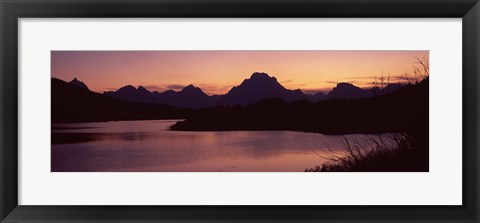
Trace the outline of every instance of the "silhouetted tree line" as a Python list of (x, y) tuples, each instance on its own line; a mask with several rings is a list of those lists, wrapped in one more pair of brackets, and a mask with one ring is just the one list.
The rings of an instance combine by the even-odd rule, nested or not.
[(313, 132), (328, 134), (339, 134), (362, 133), (370, 134), (381, 133), (415, 131), (426, 128), (428, 133), (428, 77), (417, 84), (407, 86), (391, 94), (362, 99), (343, 100), (335, 99), (311, 103), (305, 100), (286, 104), (282, 99), (269, 99), (243, 107), (239, 106), (219, 106), (197, 111), (188, 119), (177, 123), (171, 127), (172, 130), (205, 131), (250, 130), (287, 130)]

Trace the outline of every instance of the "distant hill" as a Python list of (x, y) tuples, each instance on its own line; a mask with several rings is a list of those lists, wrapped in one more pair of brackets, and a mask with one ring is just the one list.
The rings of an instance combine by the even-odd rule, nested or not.
[(131, 102), (120, 100), (90, 91), (85, 84), (79, 86), (78, 83), (84, 83), (79, 81), (66, 82), (55, 78), (51, 78), (52, 92), (52, 102), (51, 106), (52, 112), (52, 123), (73, 122), (117, 121), (118, 120), (136, 120), (159, 119), (182, 119), (188, 117), (191, 111), (188, 109), (180, 109), (167, 105)]
[(199, 108), (210, 107), (214, 105), (214, 98), (207, 95), (199, 88), (192, 85), (188, 85), (178, 92), (172, 91), (167, 91), (159, 94), (159, 98), (158, 99), (160, 103), (168, 104), (177, 107), (195, 108)]
[(383, 88), (376, 87), (368, 89), (363, 89), (352, 84), (343, 82), (337, 84), (323, 99), (354, 99), (365, 98), (392, 93), (404, 87), (404, 85), (397, 83), (390, 84)]
[(320, 101), (325, 100), (327, 95), (325, 93), (321, 92), (317, 92), (316, 94), (310, 95), (306, 95), (308, 101), (312, 102), (316, 102)]
[(153, 96), (150, 91), (141, 86), (137, 88), (131, 85), (129, 85), (122, 87), (113, 93), (113, 91), (105, 92), (104, 95), (110, 96), (116, 98), (128, 101), (147, 103), (155, 103), (153, 100)]
[(80, 81), (75, 77), (72, 81), (68, 82), (71, 84), (78, 87), (89, 90), (89, 88), (87, 86), (84, 82)]
[(179, 92), (171, 90), (163, 91), (165, 92), (160, 93), (156, 91), (152, 92), (148, 90), (141, 86), (137, 88), (130, 85), (118, 89), (117, 91), (107, 91), (102, 94), (115, 98), (123, 100), (136, 102), (151, 103), (164, 104), (174, 106), (180, 108), (199, 108), (210, 107), (214, 105), (214, 101), (213, 98), (207, 95), (199, 88), (192, 85), (188, 85)]
[(335, 99), (333, 98), (340, 99), (349, 99), (364, 98), (371, 97), (374, 95), (372, 91), (362, 89), (352, 84), (348, 83), (339, 83), (327, 94), (326, 98), (331, 99)]
[(254, 103), (264, 99), (271, 98), (280, 98), (287, 102), (290, 102), (305, 99), (306, 95), (299, 89), (295, 90), (289, 90), (285, 88), (279, 83), (275, 77), (271, 77), (265, 73), (260, 73), (256, 72), (258, 73), (253, 73), (249, 79), (245, 79), (240, 85), (234, 87), (226, 94), (221, 97), (218, 104), (231, 105), (245, 105)]

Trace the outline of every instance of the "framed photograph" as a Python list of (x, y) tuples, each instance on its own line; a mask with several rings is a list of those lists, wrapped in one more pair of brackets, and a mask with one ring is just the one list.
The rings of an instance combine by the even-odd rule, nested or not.
[(44, 0), (32, 1), (0, 1), (1, 33), (0, 193), (0, 222), (194, 222), (313, 222), (393, 222), (479, 222), (479, 110), (479, 36), (480, 6), (477, 0), (351, 1), (280, 1), (165, 1), (161, 0), (137, 1)]

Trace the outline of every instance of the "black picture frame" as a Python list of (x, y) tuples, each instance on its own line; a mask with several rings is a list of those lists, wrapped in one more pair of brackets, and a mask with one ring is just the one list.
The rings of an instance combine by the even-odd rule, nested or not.
[[(388, 222), (479, 222), (479, 136), (479, 113), (480, 5), (477, 0), (261, 0), (257, 1), (249, 0), (145, 0), (141, 1), (129, 0), (108, 1), (74, 0), (0, 0), (1, 23), (0, 28), (1, 43), (0, 64), (1, 70), (0, 81), (1, 85), (0, 98), (0, 216), (1, 222), (171, 222), (185, 222), (190, 221), (207, 222)], [(18, 18), (45, 18), (65, 18), (81, 17), (96, 18), (145, 17), (211, 17), (215, 18), (238, 17), (280, 18), (285, 17), (412, 18), (462, 18), (463, 70), (462, 78), (463, 90), (463, 206), (457, 206), (30, 206), (18, 205), (18, 121)]]

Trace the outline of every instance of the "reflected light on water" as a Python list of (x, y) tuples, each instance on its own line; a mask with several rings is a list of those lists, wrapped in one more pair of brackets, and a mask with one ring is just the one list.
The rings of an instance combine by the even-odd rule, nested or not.
[[(170, 131), (167, 129), (178, 120), (156, 120), (152, 121), (129, 121), (67, 124), (56, 124), (52, 126), (52, 172), (152, 172), (268, 172), (300, 172), (326, 161), (326, 148), (337, 151), (343, 151), (342, 136), (330, 136), (319, 134), (288, 131), (234, 131), (202, 132)], [(361, 139), (364, 135), (349, 135)]]

